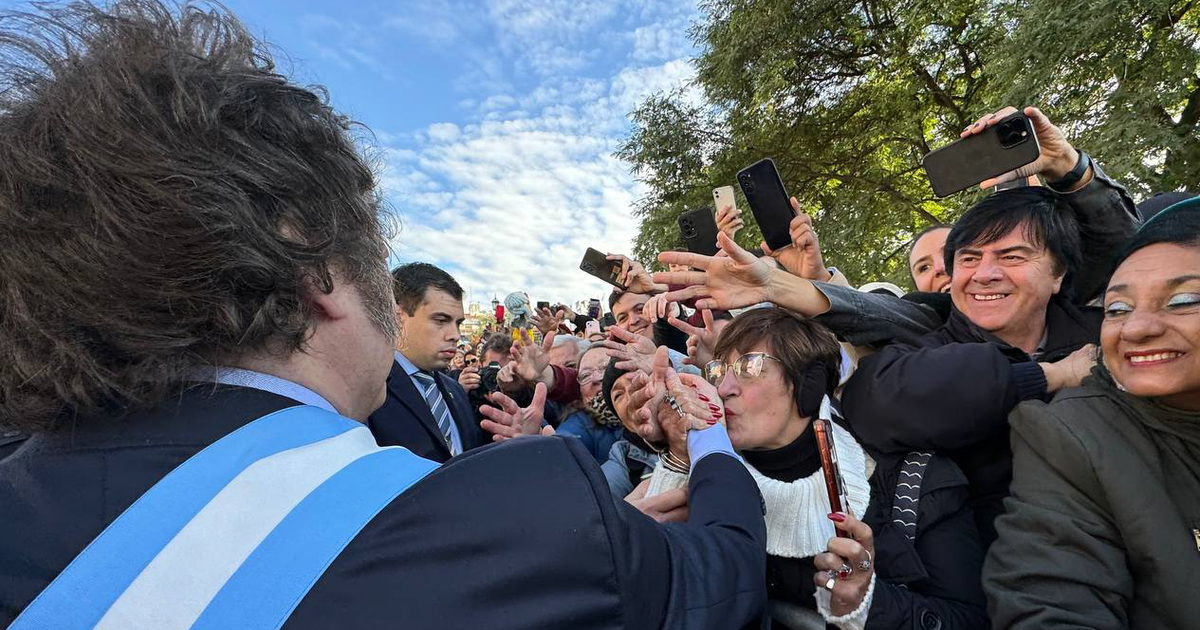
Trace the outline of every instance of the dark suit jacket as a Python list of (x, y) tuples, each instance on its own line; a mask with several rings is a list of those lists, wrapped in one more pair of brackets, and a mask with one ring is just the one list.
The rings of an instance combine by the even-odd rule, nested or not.
[[(399, 363), (394, 360), (387, 384), (387, 396), (383, 405), (369, 417), (367, 424), (380, 446), (403, 446), (419, 456), (442, 463), (450, 459), (451, 455), (427, 402)], [(481, 428), (464, 389), (453, 379), (442, 372), (435, 372), (435, 379), (451, 413), (462, 440), (463, 452), (491, 443), (490, 435)]]
[[(687, 524), (661, 526), (622, 501), (614, 501), (595, 459), (573, 438), (530, 437), (469, 451), (424, 478), (378, 513), (331, 564), (284, 624), (284, 630), (381, 628), (394, 626), (415, 629), (571, 629), (737, 628), (764, 606), (765, 529), (757, 487), (742, 465), (729, 456), (713, 453), (696, 464), (690, 482), (690, 516)], [(0, 465), (0, 628), (7, 625), (94, 537), (161, 477), (216, 439), (265, 414), (298, 404), (275, 394), (240, 387), (196, 388), (156, 409), (119, 418), (81, 418), (54, 431), (37, 435)]]

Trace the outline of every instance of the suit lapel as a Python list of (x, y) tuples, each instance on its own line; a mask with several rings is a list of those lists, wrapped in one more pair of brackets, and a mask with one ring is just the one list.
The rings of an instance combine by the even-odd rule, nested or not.
[(449, 456), (449, 450), (445, 444), (444, 438), (423, 395), (417, 388), (412, 379), (398, 362), (394, 362), (387, 384), (389, 395), (396, 397), (411, 413), (428, 432), (439, 449)]

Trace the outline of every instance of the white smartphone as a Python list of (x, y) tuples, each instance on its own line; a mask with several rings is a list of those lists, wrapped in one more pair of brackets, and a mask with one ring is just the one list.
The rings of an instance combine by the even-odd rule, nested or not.
[(713, 189), (714, 211), (719, 211), (722, 207), (729, 206), (736, 211), (736, 203), (734, 195), (734, 188), (731, 186), (724, 186)]

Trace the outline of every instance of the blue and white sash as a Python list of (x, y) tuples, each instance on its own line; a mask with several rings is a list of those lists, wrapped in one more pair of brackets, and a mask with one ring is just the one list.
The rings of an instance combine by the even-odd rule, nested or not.
[(272, 629), (280, 627), (323, 572), (353, 538), (387, 504), (439, 465), (399, 447), (380, 448), (364, 425), (314, 406), (298, 406), (275, 412), (251, 422), (202, 450), (165, 476), (102, 532), (19, 616), (9, 630), (78, 629)]

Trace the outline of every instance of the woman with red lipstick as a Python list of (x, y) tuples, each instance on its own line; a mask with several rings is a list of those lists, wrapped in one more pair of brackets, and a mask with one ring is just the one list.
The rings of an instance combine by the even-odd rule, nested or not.
[(1014, 477), (1006, 514), (996, 522), (1000, 537), (989, 552), (984, 579), (996, 628), (1194, 628), (1200, 626), (1200, 197), (1171, 206), (1142, 227), (1123, 250), (1104, 297), (1105, 317), (1101, 331), (1103, 359), (1079, 388), (1065, 391), (1049, 403), (1026, 402), (1011, 414)]
[[(987, 628), (980, 574), (983, 552), (969, 507), (965, 476), (948, 459), (919, 457), (922, 464), (918, 496), (900, 486), (905, 457), (872, 460), (846, 429), (834, 423), (833, 435), (850, 512), (832, 514), (811, 418), (831, 416), (830, 394), (839, 381), (840, 347), (832, 332), (783, 308), (760, 308), (741, 313), (722, 332), (714, 349), (715, 359), (706, 366), (705, 377), (716, 391), (705, 391), (714, 407), (722, 412), (732, 444), (741, 455), (763, 495), (767, 526), (767, 578), (772, 628), (805, 628), (803, 617), (841, 629), (940, 628)], [(647, 496), (686, 485), (686, 445), (680, 436), (668, 436), (669, 450), (654, 472)], [(835, 537), (835, 529), (849, 536)]]

